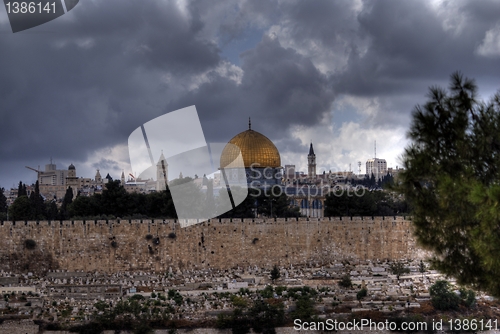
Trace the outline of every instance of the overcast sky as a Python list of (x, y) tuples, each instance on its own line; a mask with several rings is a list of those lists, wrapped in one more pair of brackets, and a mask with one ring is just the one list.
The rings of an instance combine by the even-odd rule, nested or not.
[(398, 158), (406, 144), (411, 112), (415, 105), (424, 102), (428, 87), (435, 85), (446, 87), (452, 72), (459, 70), (467, 77), (475, 78), (482, 97), (488, 100), (500, 87), (500, 1), (402, 1), (398, 0), (358, 1), (256, 1), (81, 0), (75, 8), (56, 20), (22, 32), (12, 33), (4, 7), (0, 6), (0, 186), (9, 188), (21, 181), (31, 184), (37, 175), (24, 166), (44, 168), (51, 156), (60, 169), (74, 163), (78, 176), (94, 177), (96, 168), (118, 179), (122, 170), (131, 173), (127, 144), (128, 137), (137, 127), (160, 115), (195, 104), (207, 142), (225, 142), (248, 127), (248, 117), (252, 117), (252, 128), (270, 138), (280, 150), (283, 165), (296, 164), (298, 169), (306, 171), (309, 143), (313, 141), (319, 170), (357, 170), (357, 161), (364, 163), (374, 155), (374, 141), (377, 140), (377, 157), (386, 159), (390, 168), (399, 165)]

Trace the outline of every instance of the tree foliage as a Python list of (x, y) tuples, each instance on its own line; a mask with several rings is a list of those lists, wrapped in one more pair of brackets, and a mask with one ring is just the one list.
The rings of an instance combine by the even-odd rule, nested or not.
[[(224, 218), (244, 218), (255, 217), (256, 214), (268, 217), (300, 217), (300, 209), (297, 207), (289, 207), (290, 199), (281, 189), (273, 188), (266, 190), (250, 188), (249, 187), (247, 196), (243, 202), (230, 211), (220, 214), (219, 217)], [(247, 190), (238, 189), (238, 187), (232, 187), (230, 192), (239, 191), (245, 191)]]
[(13, 220), (14, 221), (30, 220), (32, 217), (32, 210), (31, 203), (28, 197), (26, 196), (20, 196), (22, 197), (17, 197), (13, 203), (9, 208), (9, 218)]
[(443, 280), (439, 280), (431, 286), (429, 290), (431, 297), (432, 305), (437, 309), (445, 311), (446, 310), (455, 310), (459, 307), (460, 300), (459, 296), (452, 291), (452, 288), (449, 282)]
[(0, 188), (0, 213), (6, 213), (7, 211), (7, 199), (4, 193), (5, 191), (5, 189), (1, 187)]
[[(59, 209), (54, 198), (44, 202), (39, 190), (39, 186), (37, 181), (29, 198), (25, 195), (19, 196), (9, 210), (9, 215), (13, 220), (74, 219), (109, 219), (117, 217), (127, 219), (154, 218), (159, 219), (176, 219), (177, 215), (170, 188), (163, 191), (145, 194), (137, 193), (128, 193), (119, 181), (110, 180), (101, 194), (96, 194), (92, 196), (83, 196), (79, 194), (73, 199), (73, 190), (69, 186)], [(266, 190), (248, 189), (248, 196), (245, 188), (231, 187), (231, 194), (239, 198), (246, 196), (244, 201), (228, 212), (224, 212), (227, 205), (222, 206), (220, 197), (213, 197), (213, 191), (203, 192), (193, 183), (190, 177), (172, 181), (170, 187), (183, 187), (184, 198), (176, 197), (176, 201), (182, 201), (187, 208), (197, 217), (245, 218), (252, 217), (256, 214), (267, 216), (271, 216), (271, 207), (273, 217), (300, 217), (300, 209), (289, 207), (290, 200), (281, 190), (277, 189)], [(21, 181), (18, 188), (21, 194), (25, 192), (26, 187)], [(211, 181), (207, 181), (208, 188), (213, 190)], [(1, 212), (2, 197), (0, 191), (0, 214)]]
[(472, 285), (495, 296), (500, 297), (500, 233), (500, 173), (500, 93), (495, 95), (489, 102), (477, 101), (477, 88), (473, 80), (464, 77), (459, 73), (453, 73), (449, 90), (436, 87), (430, 88), (427, 102), (422, 106), (415, 106), (412, 124), (408, 134), (411, 141), (410, 145), (406, 148), (402, 158), (405, 170), (400, 175), (400, 182), (397, 188), (413, 206), (413, 219), (417, 238), (422, 245), (435, 253), (431, 264), (442, 273), (456, 277), (458, 283), (462, 285)]
[(352, 190), (339, 189), (327, 195), (325, 201), (325, 216), (391, 216), (409, 214), (409, 207), (405, 200), (393, 199), (387, 191), (372, 191), (360, 189)]
[(390, 269), (393, 275), (396, 275), (398, 280), (399, 280), (401, 275), (406, 273), (410, 273), (410, 269), (406, 267), (405, 266), (403, 262), (398, 261), (390, 264)]
[(275, 264), (273, 267), (273, 268), (270, 273), (271, 278), (273, 282), (274, 283), (277, 279), (281, 277), (281, 275), (278, 266)]
[(338, 284), (339, 284), (339, 286), (346, 288), (350, 288), (352, 286), (352, 282), (350, 276), (351, 275), (345, 274), (347, 275), (343, 275), (341, 279)]
[(357, 300), (360, 300), (367, 296), (367, 292), (368, 292), (366, 288), (363, 288), (357, 292), (356, 296)]

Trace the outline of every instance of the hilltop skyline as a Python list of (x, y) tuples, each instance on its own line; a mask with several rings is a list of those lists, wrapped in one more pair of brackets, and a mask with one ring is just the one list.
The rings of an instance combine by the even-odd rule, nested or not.
[(401, 166), (398, 158), (407, 142), (405, 137), (414, 105), (425, 102), (428, 87), (438, 85), (447, 88), (450, 74), (458, 70), (476, 81), (481, 99), (488, 100), (500, 87), (500, 3), (493, 1), (432, 1), (410, 2), (388, 1), (317, 2), (301, 1), (286, 2), (272, 1), (261, 2), (153, 1), (146, 4), (127, 0), (80, 2), (71, 12), (51, 22), (13, 35), (4, 9), (0, 10), (0, 47), (3, 51), (0, 66), (1, 129), (0, 134), (0, 186), (7, 188), (17, 185), (20, 180), (29, 184), (36, 180), (36, 174), (23, 166), (43, 167), (52, 157), (60, 169), (74, 163), (79, 175), (93, 177), (97, 168), (117, 179), (122, 171), (131, 172), (126, 139), (135, 128), (156, 117), (187, 106), (196, 105), (207, 142), (225, 143), (246, 128), (248, 117), (252, 117), (252, 127), (271, 139), (281, 153), (282, 165), (295, 164), (298, 170), (307, 171), (307, 154), (310, 142), (314, 144), (318, 167), (335, 170), (357, 170), (357, 162), (361, 160), (363, 172), (365, 162), (374, 155), (374, 141), (377, 140), (377, 157), (387, 159), (387, 167)]

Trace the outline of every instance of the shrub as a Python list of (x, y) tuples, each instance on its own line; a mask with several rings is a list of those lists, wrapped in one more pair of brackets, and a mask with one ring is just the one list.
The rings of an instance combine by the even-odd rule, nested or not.
[(273, 268), (270, 273), (272, 281), (274, 282), (276, 279), (280, 278), (281, 275), (279, 269), (277, 265), (274, 265)]
[(224, 314), (218, 314), (215, 327), (219, 329), (223, 329), (230, 328), (231, 326), (231, 318), (228, 316)]
[(263, 290), (259, 290), (258, 292), (262, 297), (267, 299), (268, 298), (273, 298), (274, 294), (274, 289), (271, 285), (267, 285)]
[(147, 239), (145, 240), (150, 240), (154, 237), (150, 234), (147, 234), (145, 238)]
[(231, 301), (234, 307), (246, 308), (248, 304), (247, 300), (242, 297), (240, 297), (236, 295), (232, 295), (230, 298)]
[(438, 280), (435, 284), (430, 287), (429, 291), (431, 296), (431, 300), (433, 305), (436, 309), (443, 310), (457, 310), (460, 300), (460, 298), (451, 290), (451, 286), (449, 282), (444, 280)]
[(113, 240), (111, 243), (111, 247), (115, 248), (119, 247), (118, 246), (117, 242)]
[(476, 296), (474, 291), (472, 290), (468, 290), (464, 288), (462, 288), (458, 291), (460, 291), (460, 297), (462, 300), (462, 302), (465, 306), (470, 308), (470, 307), (474, 305), (476, 300), (475, 299)]
[(398, 261), (398, 262), (393, 263), (390, 265), (390, 269), (393, 275), (396, 275), (398, 280), (399, 280), (401, 275), (408, 273), (410, 273), (410, 269), (406, 267), (405, 267), (403, 263)]
[(275, 290), (277, 295), (280, 296), (282, 296), (283, 292), (287, 290), (287, 287), (283, 286), (277, 286)]
[(139, 294), (134, 294), (134, 295), (129, 298), (129, 299), (134, 300), (144, 300), (145, 298), (145, 297)]
[(176, 234), (174, 232), (170, 232), (172, 233), (169, 233), (168, 237), (171, 239), (176, 239)]
[(32, 250), (36, 248), (36, 242), (34, 240), (30, 239), (26, 239), (24, 243), (25, 247), (30, 250)]
[(295, 310), (291, 312), (291, 317), (295, 319), (300, 319), (303, 321), (310, 321), (315, 312), (314, 310), (314, 306), (315, 304), (314, 300), (309, 297), (311, 296), (301, 296), (296, 302), (296, 308)]
[(356, 295), (357, 300), (361, 300), (363, 298), (367, 296), (367, 290), (366, 288), (362, 288)]
[(182, 304), (183, 300), (183, 298), (178, 291), (171, 289), (168, 292), (168, 299), (174, 300), (175, 304), (179, 306)]
[(343, 275), (341, 279), (338, 284), (342, 287), (347, 288), (351, 287), (352, 286), (352, 282), (349, 275)]

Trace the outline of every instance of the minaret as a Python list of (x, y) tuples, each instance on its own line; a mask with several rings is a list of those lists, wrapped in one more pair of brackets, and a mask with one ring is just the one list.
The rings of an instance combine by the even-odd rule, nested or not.
[(121, 185), (124, 186), (125, 184), (125, 179), (124, 170), (122, 170), (121, 179)]
[(98, 184), (102, 183), (102, 179), (101, 175), (99, 171), (99, 169), (97, 169), (95, 177), (95, 182)]
[(312, 179), (316, 178), (316, 157), (314, 151), (312, 142), (311, 141), (308, 157), (308, 176), (311, 180)]
[(75, 165), (71, 164), (68, 168), (68, 173), (66, 179), (66, 189), (70, 187), (72, 188), (74, 196), (76, 197), (79, 186), (79, 180), (77, 176), (76, 175), (76, 170)]
[(168, 183), (168, 164), (164, 156), (163, 151), (162, 151), (161, 155), (157, 164), (157, 183), (156, 190), (158, 191), (165, 190)]

